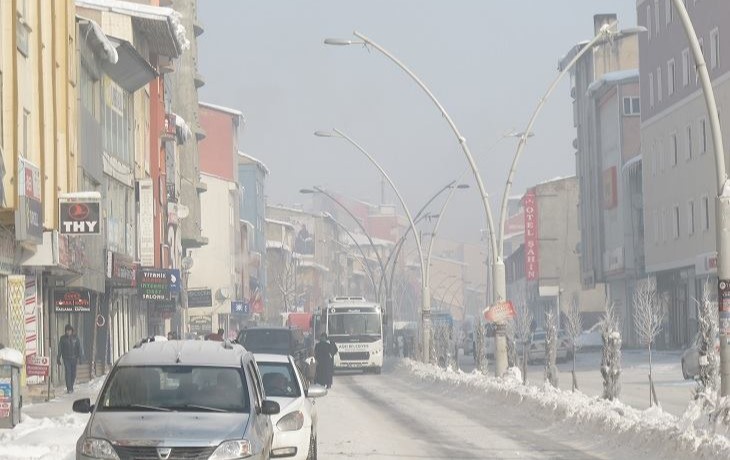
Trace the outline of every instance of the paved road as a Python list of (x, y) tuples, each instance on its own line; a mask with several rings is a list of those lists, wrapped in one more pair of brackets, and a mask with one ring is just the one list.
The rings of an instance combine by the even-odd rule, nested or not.
[(580, 432), (581, 427), (566, 426), (555, 421), (550, 413), (544, 417), (526, 412), (526, 408), (506, 404), (480, 394), (457, 388), (423, 382), (405, 374), (392, 372), (386, 369), (382, 375), (336, 374), (334, 385), (327, 396), (317, 401), (320, 414), (319, 441), (319, 458), (323, 460), (353, 458), (384, 459), (555, 459), (652, 458), (651, 454), (631, 450), (603, 434)]
[[(680, 364), (681, 351), (654, 351), (653, 356), (653, 376), (658, 399), (664, 410), (678, 416), (684, 412), (692, 396), (692, 391), (696, 386), (694, 381), (682, 379)], [(649, 407), (648, 363), (648, 353), (644, 350), (632, 350), (623, 350), (622, 357), (622, 391), (619, 400), (638, 409), (645, 409)], [(600, 371), (601, 352), (594, 350), (579, 351), (576, 357), (576, 371), (579, 388), (582, 392), (590, 396), (600, 396), (602, 392), (602, 378)], [(569, 390), (573, 387), (571, 374), (572, 362), (558, 363), (559, 373), (559, 388)], [(528, 366), (528, 379), (533, 383), (542, 381), (544, 374), (544, 364), (539, 363)], [(460, 356), (459, 364), (462, 371), (471, 372), (474, 367), (473, 356)]]

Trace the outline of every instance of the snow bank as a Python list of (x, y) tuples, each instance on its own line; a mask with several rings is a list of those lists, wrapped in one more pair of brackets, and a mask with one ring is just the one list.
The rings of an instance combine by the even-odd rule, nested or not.
[(2, 348), (0, 351), (0, 361), (8, 362), (22, 367), (24, 363), (23, 355), (20, 351), (10, 348)]
[(683, 420), (662, 411), (659, 406), (642, 411), (618, 402), (557, 389), (546, 383), (542, 386), (522, 385), (517, 372), (508, 373), (505, 378), (490, 377), (476, 372), (472, 373), (445, 370), (435, 366), (409, 360), (399, 360), (393, 372), (414, 375), (420, 379), (436, 384), (493, 394), (511, 404), (526, 405), (531, 413), (550, 421), (565, 421), (581, 429), (596, 433), (610, 432), (621, 441), (662, 453), (671, 458), (677, 458), (678, 453), (687, 457), (713, 459), (730, 457), (730, 438), (706, 429), (698, 428), (689, 420)]

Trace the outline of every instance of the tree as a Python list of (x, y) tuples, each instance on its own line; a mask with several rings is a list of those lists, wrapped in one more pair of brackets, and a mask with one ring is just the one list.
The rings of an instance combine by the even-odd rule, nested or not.
[(558, 388), (558, 373), (556, 365), (557, 333), (556, 318), (551, 309), (550, 308), (546, 313), (545, 357), (545, 380), (549, 382), (553, 387)]
[(570, 338), (571, 342), (572, 366), (572, 390), (574, 391), (578, 389), (577, 377), (575, 372), (576, 362), (576, 353), (579, 347), (578, 339), (582, 333), (582, 317), (579, 303), (575, 296), (571, 301), (566, 313), (566, 332)]
[(698, 335), (696, 344), (699, 356), (699, 374), (695, 391), (695, 397), (704, 392), (713, 392), (718, 389), (719, 363), (719, 357), (715, 346), (718, 329), (718, 309), (711, 297), (712, 287), (708, 279), (704, 282), (702, 298), (699, 302), (695, 298), (698, 308)]
[(664, 316), (664, 311), (661, 305), (657, 300), (655, 280), (648, 277), (645, 281), (641, 280), (637, 282), (633, 297), (634, 311), (634, 322), (637, 334), (641, 343), (648, 347), (649, 355), (649, 375), (650, 391), (649, 393), (650, 405), (659, 404), (653, 382), (652, 365), (652, 345), (662, 328), (662, 324)]
[(620, 383), (621, 367), (621, 345), (622, 343), (618, 320), (613, 302), (607, 299), (606, 304), (606, 309), (601, 322), (601, 333), (603, 345), (602, 351), (601, 372), (603, 379), (603, 398), (612, 401), (619, 398), (621, 387)]
[(292, 311), (295, 306), (299, 296), (297, 289), (296, 270), (297, 272), (297, 260), (294, 256), (290, 256), (286, 253), (282, 253), (281, 260), (281, 267), (274, 277), (274, 282), (277, 289), (281, 295), (284, 306), (284, 312)]
[(515, 305), (516, 315), (514, 319), (514, 329), (516, 341), (522, 344), (522, 370), (523, 384), (526, 384), (527, 380), (527, 353), (531, 336), (531, 326), (533, 318), (531, 313), (525, 302), (521, 299), (517, 300)]

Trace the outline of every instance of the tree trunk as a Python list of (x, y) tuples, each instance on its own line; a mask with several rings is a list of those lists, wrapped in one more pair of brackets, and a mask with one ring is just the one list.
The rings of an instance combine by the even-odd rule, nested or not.
[(575, 392), (578, 388), (576, 373), (575, 371), (576, 367), (576, 348), (574, 343), (572, 347), (573, 361), (572, 367), (573, 387), (573, 392)]

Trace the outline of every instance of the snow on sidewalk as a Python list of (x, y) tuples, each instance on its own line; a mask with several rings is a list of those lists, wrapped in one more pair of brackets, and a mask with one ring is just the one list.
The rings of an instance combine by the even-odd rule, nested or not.
[(643, 410), (639, 410), (617, 401), (610, 401), (595, 397), (589, 397), (582, 393), (559, 390), (548, 385), (540, 386), (522, 384), (518, 369), (513, 368), (514, 374), (504, 378), (496, 378), (475, 372), (467, 373), (442, 369), (434, 365), (429, 365), (410, 360), (399, 360), (393, 368), (393, 372), (406, 374), (435, 383), (493, 394), (511, 404), (525, 405), (530, 412), (554, 422), (566, 422), (589, 432), (602, 433), (610, 432), (621, 442), (663, 453), (669, 458), (683, 458), (687, 457), (713, 459), (730, 458), (730, 439), (720, 434), (714, 434), (707, 430), (696, 428), (691, 422), (663, 411), (658, 407)]
[(24, 406), (21, 410), (21, 422), (12, 429), (0, 429), (0, 459), (7, 460), (73, 460), (75, 456), (75, 446), (89, 418), (89, 414), (79, 414), (71, 412), (74, 400), (88, 397), (94, 400), (104, 381), (105, 377), (99, 377), (87, 383), (76, 386), (74, 393), (70, 394), (64, 394), (48, 402), (37, 403)]

